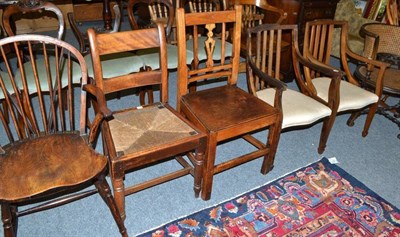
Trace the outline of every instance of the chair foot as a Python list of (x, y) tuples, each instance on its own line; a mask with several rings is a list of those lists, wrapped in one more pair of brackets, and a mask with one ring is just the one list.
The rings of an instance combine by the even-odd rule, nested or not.
[(325, 149), (325, 147), (319, 147), (318, 150), (319, 155), (320, 154), (324, 153)]
[(127, 231), (124, 225), (124, 222), (120, 214), (114, 198), (113, 197), (109, 186), (107, 182), (104, 177), (105, 176), (100, 176), (96, 182), (95, 184), (98, 191), (100, 195), (106, 203), (110, 210), (117, 225), (122, 236), (128, 236)]

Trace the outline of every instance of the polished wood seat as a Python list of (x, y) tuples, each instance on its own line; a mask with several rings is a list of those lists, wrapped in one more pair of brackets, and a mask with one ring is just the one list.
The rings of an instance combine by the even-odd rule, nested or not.
[[(4, 232), (5, 237), (16, 236), (19, 217), (63, 205), (98, 192), (110, 209), (122, 235), (128, 236), (109, 186), (105, 178), (107, 165), (107, 158), (93, 150), (94, 142), (101, 120), (99, 116), (92, 121), (90, 131), (86, 127), (86, 94), (84, 90), (75, 89), (72, 78), (74, 73), (79, 73), (83, 88), (87, 82), (87, 67), (83, 57), (76, 48), (65, 42), (48, 36), (32, 35), (11, 36), (0, 40), (0, 49), (4, 59), (5, 72), (1, 73), (0, 86), (4, 102), (0, 108), (0, 129), (2, 136), (0, 147), (0, 199)], [(19, 54), (19, 47), (28, 46), (25, 56), (29, 57), (26, 63), (32, 68), (36, 87), (33, 93), (27, 82), (30, 75), (24, 72), (23, 59), (24, 54)], [(38, 60), (45, 62), (46, 73), (40, 74), (35, 66)], [(14, 49), (16, 53), (5, 54), (4, 49), (6, 45)], [(20, 71), (21, 78), (14, 77), (15, 70)], [(11, 65), (13, 61), (18, 61), (19, 67), (15, 68)], [(35, 50), (36, 46), (41, 46), (41, 55)], [(17, 87), (17, 80), (21, 80), (22, 88)], [(44, 80), (47, 84), (46, 89), (40, 85)], [(96, 189), (86, 189), (91, 185), (95, 185)], [(109, 111), (104, 111), (106, 115), (110, 115)], [(18, 209), (24, 205), (23, 211)], [(64, 63), (65, 67), (58, 67)]]

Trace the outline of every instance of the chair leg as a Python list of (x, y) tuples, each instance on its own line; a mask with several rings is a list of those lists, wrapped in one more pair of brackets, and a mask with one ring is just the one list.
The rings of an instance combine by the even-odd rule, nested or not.
[(364, 125), (364, 130), (363, 128), (362, 136), (365, 137), (368, 135), (369, 128), (371, 124), (378, 107), (378, 103), (374, 103), (376, 104), (372, 104), (369, 108), (369, 111), (367, 116), (366, 121)]
[(206, 158), (204, 161), (203, 176), (202, 191), (202, 195), (201, 195), (203, 200), (209, 200), (211, 197), (212, 186), (213, 180), (214, 171), (216, 154), (217, 138), (217, 134), (213, 133), (209, 134), (208, 133), (207, 146)]
[(357, 112), (352, 113), (348, 120), (347, 121), (347, 125), (351, 127), (352, 126), (354, 126), (354, 121), (361, 115), (362, 111), (355, 111)]
[(326, 146), (329, 135), (332, 128), (334, 124), (336, 118), (336, 114), (330, 114), (332, 115), (324, 120), (321, 132), (319, 145), (318, 148), (318, 153), (321, 154), (325, 151)]
[(4, 232), (4, 237), (15, 237), (16, 235), (17, 228), (16, 223), (15, 224), (17, 217), (16, 219), (15, 210), (16, 210), (14, 207), (14, 215), (13, 212), (12, 207), (7, 203), (3, 203), (1, 206), (2, 215), (2, 219)]
[(115, 201), (122, 219), (125, 220), (126, 216), (125, 211), (125, 199), (124, 186), (124, 182), (123, 177), (119, 178), (120, 177), (112, 177), (112, 183), (114, 194)]
[(275, 156), (277, 149), (280, 137), (281, 129), (281, 123), (274, 123), (276, 124), (270, 126), (268, 135), (267, 140), (267, 146), (269, 150), (268, 154), (264, 156), (263, 165), (262, 163), (261, 172), (262, 174), (266, 174), (273, 169)]
[(104, 175), (100, 175), (95, 183), (95, 185), (100, 195), (106, 203), (110, 210), (113, 216), (113, 217), (117, 224), (120, 232), (122, 236), (128, 236), (127, 233), (126, 228), (125, 228), (123, 219), (122, 219), (115, 201), (111, 193), (110, 187), (105, 179)]
[(206, 143), (207, 145), (206, 137), (205, 139), (201, 139), (200, 144), (196, 152), (194, 159), (194, 187), (195, 197), (198, 198), (200, 194), (203, 176), (203, 167), (206, 149)]

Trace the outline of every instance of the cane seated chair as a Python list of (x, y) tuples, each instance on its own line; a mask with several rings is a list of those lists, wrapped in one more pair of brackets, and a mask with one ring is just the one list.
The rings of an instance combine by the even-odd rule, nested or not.
[[(97, 34), (92, 30), (88, 30), (94, 69), (94, 81), (96, 85), (103, 93), (96, 97), (100, 108), (106, 106), (102, 98), (112, 93), (148, 86), (158, 86), (160, 98), (158, 102), (138, 106), (132, 103), (117, 111), (113, 111), (113, 117), (104, 121), (102, 129), (105, 151), (109, 157), (110, 175), (117, 204), (122, 216), (125, 217), (125, 196), (184, 175), (190, 174), (194, 175), (194, 186), (195, 196), (198, 197), (201, 190), (202, 170), (206, 139), (204, 134), (199, 131), (168, 104), (168, 79), (165, 32), (162, 23), (158, 23), (156, 28), (141, 29), (132, 31), (119, 32), (112, 34)], [(102, 77), (102, 68), (100, 56), (127, 51), (146, 49), (147, 48), (158, 48), (160, 53), (159, 60), (160, 69), (155, 70), (143, 71), (106, 79)], [(124, 178), (126, 174), (133, 170), (160, 163), (174, 158), (184, 167), (171, 173), (165, 174), (150, 180), (125, 187)], [(96, 111), (97, 106), (93, 106), (97, 114), (103, 111)], [(187, 154), (188, 160), (181, 154)]]
[[(293, 65), (296, 76), (296, 81), (300, 84), (304, 84), (300, 67), (311, 67), (336, 81), (340, 80), (341, 74), (338, 70), (333, 70), (329, 68), (309, 63), (300, 53), (297, 38), (298, 36), (297, 25), (292, 25), (265, 24), (248, 29), (248, 49), (247, 58), (248, 76), (247, 76), (250, 93), (254, 95), (273, 106), (275, 94), (275, 85), (280, 83), (282, 76), (280, 72), (282, 45), (282, 34), (290, 34), (292, 38), (292, 51)], [(318, 152), (322, 154), (325, 149), (329, 134), (335, 120), (335, 114), (333, 114), (327, 102), (320, 99), (317, 100), (308, 95), (292, 89), (287, 88), (282, 95), (282, 109), (283, 115), (282, 126), (282, 130), (287, 130), (291, 128), (303, 127), (315, 124), (318, 121), (324, 120), (318, 148)], [(337, 83), (333, 83), (331, 90), (336, 90)], [(252, 45), (253, 41), (257, 45)]]
[[(236, 86), (238, 74), (240, 54), (241, 6), (235, 6), (235, 10), (207, 12), (201, 13), (185, 13), (183, 8), (177, 9), (177, 25), (179, 54), (178, 77), (177, 107), (180, 112), (204, 132), (207, 136), (207, 149), (203, 175), (202, 190), (202, 198), (208, 200), (211, 196), (213, 175), (260, 157), (265, 157), (261, 170), (264, 175), (273, 167), (274, 158), (279, 139), (282, 115), (280, 106), (281, 93), (284, 88), (279, 87), (276, 97), (277, 109), (271, 106), (254, 96), (240, 89)], [(216, 162), (216, 150), (219, 142), (242, 137), (256, 148), (251, 152), (221, 163)], [(186, 34), (193, 31), (192, 37), (195, 47), (192, 48), (195, 58), (193, 67), (188, 67), (186, 63)], [(218, 53), (214, 50), (216, 37), (212, 32), (218, 25), (222, 29), (220, 62), (214, 62), (212, 54)], [(227, 79), (219, 86), (208, 85), (206, 89), (199, 87), (197, 91), (189, 92), (189, 83), (206, 81), (207, 84), (218, 78)], [(269, 127), (268, 140), (265, 144), (249, 134)], [(236, 40), (232, 42), (231, 52), (228, 52), (225, 34), (228, 23), (233, 27), (232, 38)], [(200, 37), (196, 31), (196, 26), (204, 26), (208, 30), (206, 44), (200, 46)], [(206, 62), (200, 65), (196, 59), (201, 50), (208, 53)], [(227, 54), (232, 56), (225, 60)]]
[[(70, 13), (67, 13), (68, 20), (72, 30), (79, 44), (80, 51), (83, 55), (89, 53), (89, 45), (87, 33), (87, 29), (78, 25), (80, 24), (77, 20), (73, 12), (68, 12)], [(106, 33), (111, 33), (119, 31), (121, 24), (121, 15), (120, 8), (118, 4), (113, 5), (113, 14), (114, 20), (112, 28), (113, 29), (107, 30), (103, 27), (99, 27), (95, 28), (97, 32)], [(94, 19), (90, 21), (101, 20), (102, 20), (102, 12), (99, 12), (98, 19)]]
[[(364, 24), (360, 33), (365, 37), (365, 45), (363, 55), (365, 57), (391, 64), (386, 69), (380, 79), (379, 77), (379, 68), (364, 63), (360, 63), (353, 74), (362, 87), (372, 91), (376, 91), (377, 87), (382, 89), (377, 112), (378, 113), (383, 115), (395, 123), (400, 127), (400, 100), (397, 104), (391, 105), (387, 102), (389, 97), (400, 99), (400, 47), (398, 47), (398, 43), (400, 40), (400, 27), (398, 26), (379, 23)], [(382, 85), (378, 85), (381, 79)]]
[[(75, 72), (81, 74), (83, 87), (87, 81), (87, 67), (82, 55), (70, 44), (48, 36), (32, 35), (20, 35), (10, 37), (0, 40), (0, 50), (4, 60), (5, 71), (1, 73), (0, 82), (0, 91), (2, 92), (4, 104), (0, 107), (0, 131), (2, 135), (0, 139), (0, 200), (4, 233), (6, 237), (16, 236), (19, 217), (63, 205), (88, 196), (98, 192), (110, 209), (122, 235), (127, 236), (125, 228), (108, 185), (105, 179), (107, 164), (107, 159), (93, 150), (93, 142), (98, 130), (100, 118), (96, 117), (89, 132), (86, 128), (86, 91), (78, 91), (72, 85), (72, 77)], [(34, 72), (37, 88), (32, 92), (27, 82), (29, 76), (22, 67), (23, 59), (18, 47), (26, 44), (28, 61)], [(42, 46), (42, 54), (45, 58), (47, 74), (40, 74), (35, 66), (36, 61), (43, 58), (33, 48), (38, 45)], [(16, 49), (14, 53), (6, 55), (3, 49), (7, 46)], [(49, 56), (48, 50), (54, 50), (59, 53), (53, 57)], [(48, 88), (42, 88), (40, 81), (46, 81)], [(20, 71), (21, 78), (15, 78), (15, 70)], [(19, 67), (15, 69), (11, 63), (18, 61)], [(17, 87), (17, 80), (22, 80), (22, 88)], [(84, 189), (94, 184), (96, 189), (92, 190)], [(66, 70), (67, 80), (62, 80), (62, 76)], [(71, 67), (73, 59), (79, 67)], [(62, 95), (62, 90), (66, 90), (66, 96)], [(61, 108), (64, 104), (68, 105), (66, 109)], [(4, 103), (8, 108), (5, 112)], [(12, 86), (6, 86), (9, 81)], [(58, 66), (65, 64), (64, 68)], [(52, 65), (51, 60), (55, 61)]]
[[(340, 34), (340, 60), (344, 71), (344, 75), (340, 81), (339, 91), (339, 100), (330, 105), (333, 113), (341, 113), (347, 111), (352, 113), (347, 123), (350, 126), (354, 124), (354, 120), (362, 110), (369, 109), (362, 135), (364, 138), (368, 133), (369, 128), (378, 106), (379, 97), (382, 95), (382, 82), (384, 74), (388, 64), (364, 57), (353, 52), (348, 46), (347, 29), (348, 23), (344, 21), (328, 20), (317, 20), (306, 23), (303, 51), (303, 56), (314, 63), (328, 65), (330, 64), (330, 57), (332, 50), (332, 46), (333, 34)], [(333, 93), (338, 93), (329, 90), (329, 86), (332, 82), (332, 78), (328, 77), (320, 77), (317, 72), (312, 72), (304, 77), (306, 87), (302, 87), (301, 90), (310, 93), (313, 97), (322, 99), (324, 101), (329, 101)], [(349, 66), (349, 62), (354, 60), (367, 64), (369, 67), (378, 69), (377, 74), (376, 89), (372, 92), (361, 87), (355, 78)]]

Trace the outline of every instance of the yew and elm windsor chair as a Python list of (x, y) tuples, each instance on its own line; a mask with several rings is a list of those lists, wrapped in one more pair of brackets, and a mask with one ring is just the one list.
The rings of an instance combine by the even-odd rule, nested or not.
[[(83, 57), (76, 48), (65, 42), (48, 36), (34, 35), (21, 35), (9, 37), (0, 40), (0, 52), (3, 58), (3, 66), (5, 70), (1, 73), (0, 82), (0, 90), (4, 98), (4, 104), (0, 106), (0, 171), (0, 200), (5, 237), (16, 236), (19, 217), (63, 205), (98, 192), (109, 207), (122, 235), (127, 236), (126, 230), (106, 180), (107, 158), (97, 153), (93, 148), (103, 114), (98, 114), (92, 122), (91, 130), (87, 131), (86, 124), (86, 92), (74, 87), (73, 76), (79, 74), (82, 82), (81, 87), (85, 87), (87, 82), (87, 67)], [(38, 59), (44, 62), (45, 73), (38, 73)], [(6, 54), (4, 50), (7, 46), (13, 48), (15, 53)], [(96, 190), (84, 189), (95, 184)], [(110, 111), (103, 110), (105, 116), (110, 116)], [(21, 46), (26, 50), (24, 55), (19, 50)], [(26, 67), (30, 67), (33, 73), (26, 72)], [(29, 85), (28, 80), (33, 81), (35, 86)], [(20, 77), (13, 76), (18, 70)], [(18, 68), (12, 67), (16, 60)], [(4, 106), (7, 105), (7, 112)]]

